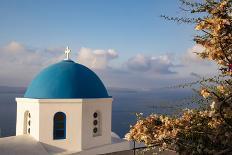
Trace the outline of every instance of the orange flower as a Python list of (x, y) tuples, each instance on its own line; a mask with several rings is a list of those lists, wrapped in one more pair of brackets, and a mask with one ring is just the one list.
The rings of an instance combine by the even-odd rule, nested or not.
[(221, 93), (225, 93), (225, 87), (221, 85), (218, 85), (217, 88)]
[(209, 91), (207, 89), (203, 88), (200, 93), (201, 93), (201, 94), (204, 98), (208, 98), (210, 95)]

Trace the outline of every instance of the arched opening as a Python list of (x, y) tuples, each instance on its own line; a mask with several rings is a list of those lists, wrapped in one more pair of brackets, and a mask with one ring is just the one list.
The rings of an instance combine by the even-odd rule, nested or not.
[(54, 116), (54, 120), (53, 133), (53, 139), (65, 139), (66, 137), (66, 117), (65, 113), (61, 112), (57, 112)]
[(31, 115), (29, 111), (28, 110), (24, 112), (24, 127), (23, 125), (24, 128), (23, 133), (26, 134), (30, 134), (31, 132)]
[(99, 136), (101, 136), (101, 113), (99, 111), (95, 111), (93, 114), (93, 135), (94, 137)]

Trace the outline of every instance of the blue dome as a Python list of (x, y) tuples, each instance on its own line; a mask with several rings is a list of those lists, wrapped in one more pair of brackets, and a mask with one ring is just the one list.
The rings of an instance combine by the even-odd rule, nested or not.
[(102, 82), (95, 73), (86, 67), (80, 64), (74, 62), (70, 60), (65, 60), (50, 66), (38, 74), (28, 87), (26, 92), (24, 96), (26, 98), (52, 99), (59, 99), (80, 98), (109, 98), (106, 88)]

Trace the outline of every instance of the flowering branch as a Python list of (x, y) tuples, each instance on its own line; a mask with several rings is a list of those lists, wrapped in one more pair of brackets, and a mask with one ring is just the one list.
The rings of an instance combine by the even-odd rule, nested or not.
[(175, 117), (152, 114), (146, 117), (142, 117), (141, 115), (137, 115), (137, 121), (135, 125), (131, 126), (130, 130), (126, 137), (129, 140), (134, 140), (138, 142), (143, 142), (148, 146), (154, 147), (154, 143), (163, 149), (170, 149), (174, 150), (180, 154), (229, 154), (232, 150), (232, 67), (232, 0), (207, 0), (200, 3), (196, 3), (185, 0), (180, 0), (182, 4), (190, 8), (183, 11), (189, 11), (192, 13), (204, 13), (197, 18), (189, 18), (161, 16), (167, 20), (186, 23), (196, 24), (195, 29), (204, 33), (203, 34), (195, 36), (194, 41), (204, 47), (204, 51), (196, 54), (204, 59), (208, 59), (217, 63), (221, 71), (219, 75), (211, 78), (199, 80), (188, 84), (180, 85), (177, 87), (184, 87), (197, 85), (201, 88), (198, 92), (202, 96), (201, 100), (205, 103), (204, 109), (198, 109), (192, 110), (188, 109), (183, 111), (180, 115)]

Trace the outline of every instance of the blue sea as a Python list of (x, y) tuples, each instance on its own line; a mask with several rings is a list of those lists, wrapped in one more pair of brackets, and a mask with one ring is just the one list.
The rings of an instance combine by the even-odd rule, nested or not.
[[(115, 89), (112, 88), (108, 89), (109, 93), (114, 99), (113, 103), (112, 120), (112, 130), (116, 133), (122, 138), (129, 130), (129, 126), (134, 124), (136, 119), (135, 114), (137, 112), (142, 113), (146, 115), (153, 113), (172, 115), (176, 113), (181, 109), (187, 107), (191, 108), (198, 106), (191, 103), (193, 94), (191, 90), (181, 89), (160, 89), (145, 91), (141, 91), (122, 89)], [(24, 93), (24, 89), (3, 87), (0, 87), (0, 136), (3, 137), (15, 135), (16, 121), (16, 104), (15, 97), (22, 97)]]

